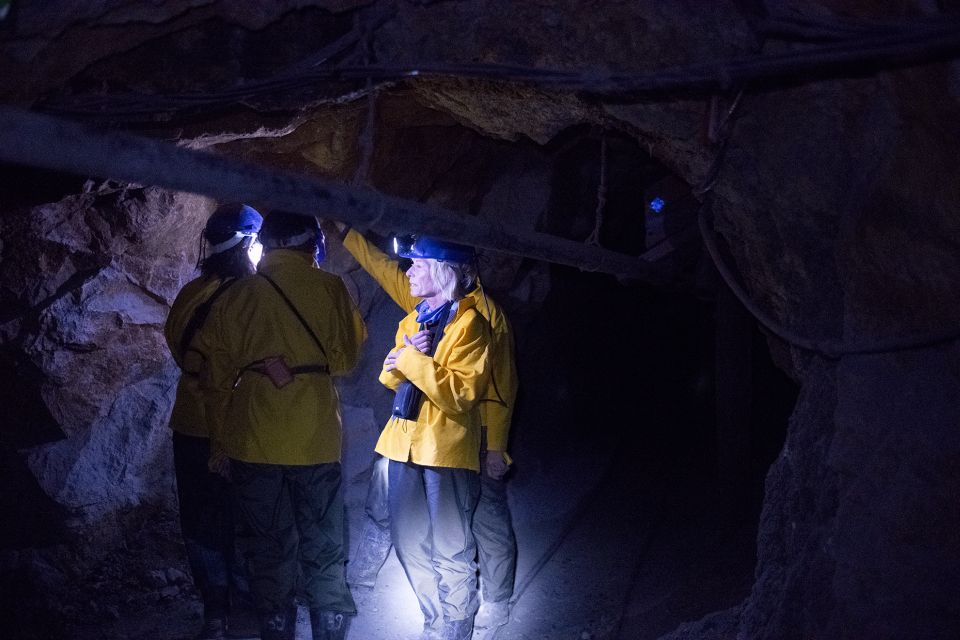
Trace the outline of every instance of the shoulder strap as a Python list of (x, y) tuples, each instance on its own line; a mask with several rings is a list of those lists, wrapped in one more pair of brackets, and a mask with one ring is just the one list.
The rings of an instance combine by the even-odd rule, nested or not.
[(237, 280), (234, 278), (228, 278), (222, 282), (209, 298), (197, 307), (187, 324), (181, 337), (180, 345), (181, 361), (189, 349), (191, 343), (196, 334), (203, 326), (209, 314), (216, 299)]
[(329, 359), (325, 350), (322, 344), (317, 336), (291, 301), (283, 291), (276, 283), (276, 282), (266, 275), (258, 271), (257, 275), (267, 280), (270, 284), (277, 292), (289, 307), (317, 345), (325, 358)]

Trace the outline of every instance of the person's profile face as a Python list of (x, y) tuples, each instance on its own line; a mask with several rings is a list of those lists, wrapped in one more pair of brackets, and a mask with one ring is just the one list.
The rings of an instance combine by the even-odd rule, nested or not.
[(438, 289), (431, 274), (430, 264), (433, 260), (418, 258), (412, 258), (412, 264), (406, 273), (410, 283), (410, 293), (413, 297), (426, 298), (430, 298), (438, 295)]

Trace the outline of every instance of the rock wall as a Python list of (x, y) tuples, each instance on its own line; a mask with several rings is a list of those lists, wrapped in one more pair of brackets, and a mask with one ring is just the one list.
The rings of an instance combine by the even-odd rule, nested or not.
[[(117, 508), (157, 497), (169, 500), (171, 484), (168, 468), (169, 439), (165, 426), (178, 374), (171, 361), (161, 332), (170, 304), (182, 285), (193, 277), (200, 231), (212, 204), (207, 199), (149, 188), (88, 185), (92, 191), (51, 203), (4, 213), (1, 295), (8, 313), (1, 327), (4, 349), (39, 372), (32, 388), (24, 387), (24, 393), (35, 393), (45, 409), (50, 433), (45, 443), (25, 450), (25, 460), (44, 493), (84, 522), (91, 523)], [(4, 429), (9, 442), (27, 439), (37, 417), (24, 414)]]

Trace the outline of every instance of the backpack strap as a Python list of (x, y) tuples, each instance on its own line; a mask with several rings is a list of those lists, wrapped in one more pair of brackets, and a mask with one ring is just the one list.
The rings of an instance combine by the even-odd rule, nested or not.
[(181, 337), (179, 348), (182, 362), (190, 348), (190, 344), (197, 333), (203, 326), (209, 314), (216, 299), (229, 288), (232, 284), (236, 282), (236, 278), (228, 278), (222, 282), (209, 298), (197, 307), (187, 324)]
[(289, 307), (317, 345), (325, 358), (329, 361), (326, 351), (315, 333), (288, 297), (276, 283), (276, 282), (262, 272), (258, 272), (257, 276), (261, 277), (268, 281)]

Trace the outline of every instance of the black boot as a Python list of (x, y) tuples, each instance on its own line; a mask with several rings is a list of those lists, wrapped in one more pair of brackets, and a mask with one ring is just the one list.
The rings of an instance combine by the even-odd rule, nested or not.
[(274, 612), (260, 615), (260, 634), (261, 640), (295, 640), (296, 626), (296, 608), (285, 612)]
[(195, 640), (220, 640), (224, 638), (227, 630), (227, 613), (229, 605), (228, 587), (207, 586), (201, 589), (204, 613), (203, 611), (204, 623)]
[(200, 631), (194, 638), (194, 640), (223, 640), (226, 636), (226, 631), (227, 627), (226, 616), (222, 617), (205, 617), (203, 624)]
[(347, 629), (347, 617), (341, 612), (315, 610), (311, 610), (310, 617), (313, 640), (344, 640)]

